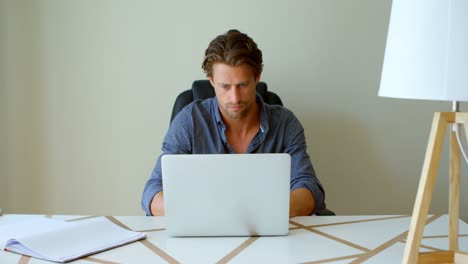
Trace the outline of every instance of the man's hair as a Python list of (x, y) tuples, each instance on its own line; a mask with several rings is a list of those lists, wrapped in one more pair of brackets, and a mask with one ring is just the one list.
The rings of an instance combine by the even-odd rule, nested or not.
[(263, 67), (262, 53), (260, 49), (258, 49), (257, 44), (247, 35), (235, 29), (231, 29), (227, 33), (218, 36), (211, 41), (205, 52), (205, 56), (203, 61), (202, 68), (208, 77), (213, 77), (213, 70), (212, 68), (214, 63), (224, 63), (233, 66), (237, 66), (243, 64), (247, 64), (251, 66), (253, 70), (255, 78), (259, 77), (262, 71)]

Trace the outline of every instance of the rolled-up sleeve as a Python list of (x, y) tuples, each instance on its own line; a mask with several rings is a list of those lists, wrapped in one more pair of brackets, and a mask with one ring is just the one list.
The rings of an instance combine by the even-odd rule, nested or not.
[(149, 180), (146, 182), (142, 196), (141, 204), (142, 208), (148, 216), (152, 215), (150, 206), (153, 198), (159, 192), (163, 190), (161, 167), (161, 157), (168, 154), (191, 154), (192, 139), (190, 131), (193, 126), (189, 113), (190, 109), (185, 107), (176, 117), (171, 124), (167, 133), (163, 141), (162, 153), (158, 158)]
[(291, 155), (291, 183), (290, 190), (292, 191), (298, 188), (305, 188), (312, 192), (315, 202), (315, 208), (312, 214), (325, 208), (325, 194), (324, 189), (317, 177), (309, 156), (307, 152), (307, 146), (304, 134), (304, 128), (295, 116), (291, 116), (288, 121), (286, 137), (286, 152)]

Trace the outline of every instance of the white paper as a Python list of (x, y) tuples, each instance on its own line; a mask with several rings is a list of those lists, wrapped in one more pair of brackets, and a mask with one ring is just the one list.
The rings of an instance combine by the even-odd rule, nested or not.
[[(10, 251), (19, 253), (42, 259), (59, 262), (63, 262), (68, 261), (99, 252), (138, 240), (147, 237), (144, 233), (135, 232), (124, 229), (116, 225), (104, 217), (100, 217), (74, 222), (63, 222), (51, 219), (44, 218), (39, 221), (28, 224), (24, 222), (15, 227), (23, 235), (19, 236), (11, 236), (5, 245), (5, 249)], [(34, 232), (24, 235), (26, 229)], [(9, 234), (15, 230), (9, 230)], [(36, 230), (43, 230), (41, 232)]]

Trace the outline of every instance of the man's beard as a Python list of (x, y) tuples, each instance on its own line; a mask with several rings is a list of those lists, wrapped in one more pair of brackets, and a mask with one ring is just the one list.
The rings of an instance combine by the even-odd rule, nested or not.
[[(247, 102), (243, 101), (241, 101), (235, 104), (233, 103), (229, 103), (225, 104), (223, 108), (225, 113), (229, 118), (236, 119), (240, 119), (248, 115), (249, 108), (246, 108), (247, 104)], [(234, 111), (229, 108), (233, 107), (237, 107), (238, 106), (242, 108), (238, 111)]]

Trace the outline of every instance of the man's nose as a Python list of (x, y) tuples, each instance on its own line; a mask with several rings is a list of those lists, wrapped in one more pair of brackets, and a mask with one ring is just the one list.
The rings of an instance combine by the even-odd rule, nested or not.
[(240, 91), (239, 87), (233, 87), (231, 90), (231, 99), (234, 103), (238, 103), (240, 99)]

